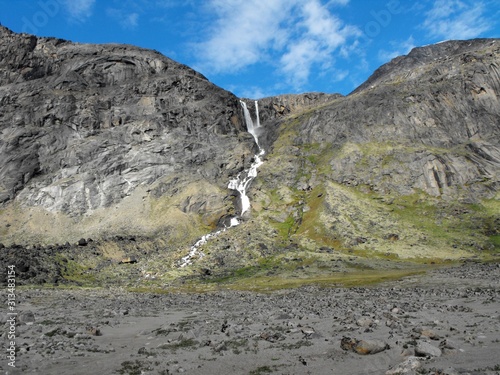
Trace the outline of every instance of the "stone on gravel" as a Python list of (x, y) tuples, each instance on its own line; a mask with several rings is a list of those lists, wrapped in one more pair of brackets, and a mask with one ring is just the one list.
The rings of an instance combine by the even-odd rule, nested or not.
[(372, 319), (368, 317), (362, 317), (356, 321), (356, 324), (360, 327), (367, 328), (373, 325), (373, 319)]
[(387, 371), (385, 374), (388, 375), (393, 375), (412, 374), (416, 374), (416, 369), (417, 371), (420, 367), (421, 369), (421, 364), (420, 360), (416, 357), (412, 356), (413, 357), (408, 357), (405, 361), (401, 363), (396, 367)]
[(309, 327), (304, 327), (300, 330), (306, 335), (311, 335), (315, 333), (315, 330), (313, 328)]
[(413, 331), (420, 334), (422, 336), (428, 337), (429, 338), (433, 340), (439, 340), (440, 338), (440, 337), (436, 332), (431, 329), (429, 329), (418, 327), (419, 328), (414, 328)]
[(383, 351), (389, 348), (389, 345), (385, 342), (381, 340), (359, 340), (354, 348), (354, 350), (359, 354), (365, 355), (368, 354), (375, 354)]
[(18, 321), (27, 325), (30, 325), (34, 324), (35, 320), (35, 316), (33, 312), (31, 311), (24, 311), (20, 313), (18, 317)]
[(443, 354), (442, 353), (441, 349), (438, 348), (427, 342), (420, 341), (415, 349), (415, 352), (417, 356), (424, 357), (439, 357)]
[(359, 340), (352, 338), (347, 337), (343, 337), (341, 341), (341, 349), (348, 351), (353, 351), (361, 355), (374, 354), (381, 352), (389, 348), (389, 345), (385, 342), (381, 340), (375, 339)]
[(357, 340), (349, 337), (345, 337), (345, 335), (341, 340), (340, 346), (342, 350), (349, 351), (354, 350), (354, 348), (357, 342)]
[(101, 336), (102, 334), (101, 330), (97, 327), (91, 326), (92, 327), (87, 327), (87, 332), (89, 335), (96, 336)]

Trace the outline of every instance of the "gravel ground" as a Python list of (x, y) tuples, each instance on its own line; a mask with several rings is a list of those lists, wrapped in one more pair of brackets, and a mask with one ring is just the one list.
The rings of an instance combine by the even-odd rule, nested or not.
[(326, 288), (308, 287), (265, 294), (229, 291), (200, 294), (136, 294), (117, 289), (95, 290), (31, 289), (19, 288), (16, 292), (15, 369), (8, 365), (10, 317), (4, 307), (1, 316), (4, 328), (2, 335), (3, 350), (0, 368), (2, 374), (178, 374), (449, 374), (500, 374), (500, 264), (467, 262), (459, 266), (432, 270), (426, 274), (364, 288)]

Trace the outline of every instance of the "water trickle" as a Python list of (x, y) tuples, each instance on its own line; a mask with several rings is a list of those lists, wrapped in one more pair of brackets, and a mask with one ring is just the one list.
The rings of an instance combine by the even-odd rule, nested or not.
[[(254, 160), (249, 169), (239, 173), (236, 178), (229, 180), (228, 189), (239, 191), (241, 210), (240, 217), (251, 208), (250, 201), (247, 191), (250, 184), (257, 176), (257, 170), (263, 163), (262, 157), (266, 152), (259, 146), (258, 136), (260, 125), (258, 104), (255, 100), (256, 124), (254, 124), (246, 104), (244, 101), (240, 101), (244, 114), (245, 121), (248, 132), (252, 135), (259, 149), (259, 153), (254, 156)], [(191, 247), (189, 254), (182, 258), (180, 263), (180, 267), (184, 267), (191, 264), (196, 254), (200, 259), (205, 255), (198, 249), (203, 245), (211, 238), (215, 237), (229, 229), (240, 224), (240, 220), (236, 217), (232, 217), (228, 225), (221, 229), (203, 236)]]

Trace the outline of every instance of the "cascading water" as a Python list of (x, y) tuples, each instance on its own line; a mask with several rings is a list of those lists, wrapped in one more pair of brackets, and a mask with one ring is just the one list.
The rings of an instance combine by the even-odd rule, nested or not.
[[(238, 174), (238, 176), (230, 181), (228, 185), (229, 189), (238, 191), (240, 197), (241, 211), (239, 216), (241, 216), (250, 209), (250, 200), (247, 194), (247, 190), (250, 184), (257, 175), (257, 169), (263, 164), (262, 157), (266, 152), (259, 146), (258, 135), (260, 125), (258, 105), (258, 101), (255, 101), (256, 121), (255, 125), (245, 102), (239, 100), (243, 109), (247, 130), (254, 138), (255, 142), (259, 148), (259, 153), (254, 156), (254, 160), (249, 169), (243, 172), (244, 176), (242, 177), (242, 173)], [(215, 237), (232, 227), (239, 225), (241, 221), (236, 217), (230, 218), (230, 224), (219, 230), (203, 236), (191, 247), (189, 254), (181, 259), (180, 267), (184, 267), (192, 263), (193, 258), (198, 254), (199, 259), (205, 255), (198, 249), (203, 245), (211, 238)]]

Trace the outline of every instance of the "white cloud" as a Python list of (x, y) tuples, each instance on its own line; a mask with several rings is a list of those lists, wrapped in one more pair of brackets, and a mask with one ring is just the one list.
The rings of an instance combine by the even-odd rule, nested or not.
[(348, 38), (361, 35), (359, 30), (353, 26), (343, 25), (342, 21), (330, 13), (326, 7), (322, 6), (318, 0), (308, 2), (302, 6), (301, 13), (303, 17), (303, 21), (298, 23), (301, 33), (301, 35), (281, 58), (284, 72), (288, 73), (288, 78), (291, 84), (298, 88), (306, 83), (313, 66), (318, 64), (322, 69), (327, 69), (333, 65), (334, 53), (338, 48), (344, 46)]
[(63, 0), (63, 3), (69, 13), (70, 17), (74, 20), (80, 21), (84, 21), (92, 15), (92, 9), (96, 0)]
[(208, 40), (198, 45), (203, 63), (206, 68), (217, 73), (230, 71), (235, 72), (242, 68), (255, 63), (265, 58), (266, 50), (282, 44), (285, 37), (281, 28), (281, 23), (285, 21), (288, 14), (293, 5), (293, 1), (281, 0), (271, 0), (267, 1), (255, 0), (212, 0), (209, 6), (216, 13), (217, 19), (209, 32)]
[[(280, 72), (284, 74), (287, 81), (297, 87), (306, 83), (314, 66), (328, 69), (334, 59), (333, 52), (346, 45), (348, 38), (360, 35), (359, 29), (345, 24), (318, 0), (310, 0), (306, 2), (299, 0), (211, 0), (207, 9), (215, 14), (217, 19), (209, 31), (207, 40), (197, 45), (199, 54), (199, 63), (196, 68), (213, 74), (235, 72), (254, 64), (263, 63), (274, 66)], [(334, 0), (327, 4), (346, 5), (349, 0)]]
[(107, 15), (114, 19), (125, 29), (132, 29), (138, 26), (139, 14), (135, 12), (128, 12), (119, 9), (109, 8), (107, 11)]
[(430, 36), (443, 39), (468, 39), (477, 37), (484, 32), (490, 29), (491, 22), (484, 16), (484, 3), (480, 1), (442, 0), (435, 0), (432, 9), (426, 13), (426, 18), (422, 26), (427, 31)]
[(287, 53), (283, 55), (281, 59), (282, 69), (287, 75), (291, 84), (297, 87), (301, 86), (308, 80), (311, 67), (314, 61), (323, 60), (322, 52), (319, 45), (316, 41), (308, 39), (304, 39), (292, 45)]
[(138, 20), (139, 16), (138, 13), (132, 13), (125, 15), (121, 22), (122, 26), (123, 26), (126, 28), (133, 28), (137, 26), (138, 24)]
[(331, 48), (335, 48), (345, 42), (346, 36), (355, 31), (353, 27), (347, 27), (343, 28), (342, 22), (335, 16), (329, 13), (330, 12), (317, 1), (312, 1), (307, 3), (303, 7), (303, 13), (305, 17), (304, 25), (309, 35), (318, 38), (322, 43)]
[(253, 99), (259, 99), (267, 97), (274, 95), (274, 91), (270, 91), (266, 90), (261, 87), (253, 86), (246, 88), (241, 92), (241, 97)]

